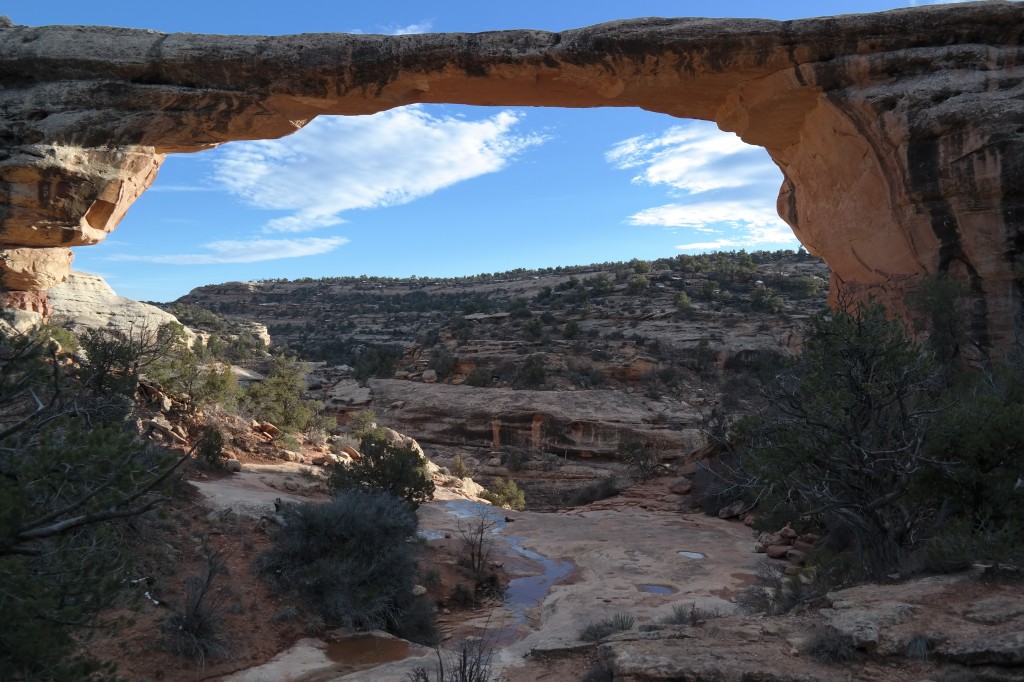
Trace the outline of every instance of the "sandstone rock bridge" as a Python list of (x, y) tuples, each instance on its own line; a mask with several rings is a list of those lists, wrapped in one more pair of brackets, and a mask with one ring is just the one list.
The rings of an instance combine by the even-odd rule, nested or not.
[(873, 293), (905, 315), (905, 295), (928, 276), (945, 273), (968, 288), (972, 338), (983, 351), (999, 350), (1009, 342), (1022, 307), (1024, 243), (1024, 3), (991, 1), (782, 22), (756, 19), (635, 19), (556, 33), (522, 30), (470, 34), (378, 35), (316, 34), (271, 37), (180, 34), (102, 27), (0, 25), (0, 275), (2, 305), (46, 311), (46, 289), (67, 276), (71, 247), (99, 243), (154, 180), (165, 154), (203, 150), (228, 141), (286, 136), (319, 115), (368, 114), (411, 103), (570, 107), (632, 106), (677, 117), (709, 120), (768, 151), (785, 175), (777, 208), (809, 251), (824, 257), (833, 270), (832, 297), (855, 299)]

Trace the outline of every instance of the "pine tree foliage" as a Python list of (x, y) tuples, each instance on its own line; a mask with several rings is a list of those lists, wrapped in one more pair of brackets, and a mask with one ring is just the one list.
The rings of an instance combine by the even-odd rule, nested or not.
[(11, 627), (0, 628), (0, 679), (79, 679), (104, 667), (72, 655), (75, 629), (91, 623), (123, 583), (128, 558), (121, 552), (122, 521), (146, 512), (164, 499), (157, 491), (183, 459), (147, 446), (123, 423), (124, 407), (131, 398), (114, 392), (116, 387), (125, 387), (123, 372), (138, 371), (137, 361), (118, 350), (125, 363), (85, 367), (82, 374), (73, 377), (48, 346), (49, 342), (30, 336), (0, 337), (0, 612)]
[(921, 349), (907, 338), (898, 320), (890, 319), (881, 304), (858, 305), (851, 311), (829, 311), (813, 318), (800, 357), (779, 377), (771, 395), (772, 405), (753, 434), (748, 450), (747, 476), (763, 507), (786, 506), (799, 516), (816, 518), (851, 529), (867, 574), (878, 578), (898, 567), (906, 550), (933, 531), (945, 516), (942, 504), (921, 504), (916, 489), (927, 469), (949, 471), (951, 463), (931, 456), (925, 445), (933, 416), (947, 407), (935, 399), (934, 366)]

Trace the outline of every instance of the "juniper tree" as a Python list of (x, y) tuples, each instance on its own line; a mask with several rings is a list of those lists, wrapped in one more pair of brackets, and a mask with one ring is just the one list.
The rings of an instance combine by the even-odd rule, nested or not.
[(919, 489), (924, 473), (930, 469), (949, 469), (949, 463), (928, 455), (926, 439), (933, 417), (945, 407), (934, 395), (934, 366), (926, 354), (906, 336), (899, 321), (890, 318), (879, 303), (854, 306), (852, 311), (832, 310), (813, 317), (799, 357), (777, 379), (769, 394), (771, 406), (763, 415), (747, 449), (746, 473), (748, 484), (765, 507), (784, 506), (797, 516), (818, 518), (850, 530), (868, 576), (881, 577), (898, 567), (906, 551), (933, 531), (943, 518), (945, 505)]
[(0, 679), (83, 679), (103, 666), (72, 655), (75, 630), (92, 622), (124, 582), (128, 560), (119, 537), (122, 521), (143, 513), (165, 499), (155, 491), (184, 459), (144, 445), (120, 419), (120, 410), (104, 409), (110, 394), (97, 398), (88, 392), (91, 385), (110, 392), (115, 384), (82, 381), (65, 373), (64, 366), (43, 341), (31, 336), (0, 337), (0, 611), (9, 627), (0, 628)]

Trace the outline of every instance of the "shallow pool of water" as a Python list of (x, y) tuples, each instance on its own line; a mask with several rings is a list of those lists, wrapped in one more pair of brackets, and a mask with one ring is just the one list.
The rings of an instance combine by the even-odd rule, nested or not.
[(662, 595), (669, 595), (677, 593), (678, 590), (670, 586), (654, 584), (641, 584), (637, 586), (640, 591)]
[(498, 533), (505, 525), (505, 509), (487, 504), (462, 499), (446, 501), (443, 505), (446, 512), (460, 519), (475, 519), (482, 515), (496, 524), (491, 533)]
[(701, 559), (706, 558), (705, 554), (699, 552), (689, 551), (678, 551), (677, 554), (682, 557), (693, 559)]
[(340, 665), (343, 670), (356, 670), (388, 662), (400, 660), (408, 656), (410, 650), (409, 643), (401, 639), (381, 637), (370, 634), (364, 634), (345, 638), (337, 641), (328, 643), (325, 653), (330, 660)]
[(572, 562), (551, 559), (521, 546), (522, 538), (509, 537), (508, 543), (511, 550), (538, 563), (542, 566), (543, 574), (518, 578), (510, 581), (505, 593), (505, 606), (513, 611), (522, 612), (529, 608), (539, 605), (553, 585), (567, 576), (574, 566)]
[(488, 522), (493, 522), (492, 534), (498, 536), (510, 551), (539, 564), (541, 568), (540, 574), (512, 579), (507, 586), (503, 608), (512, 615), (512, 619), (490, 635), (502, 644), (508, 644), (522, 636), (522, 626), (527, 626), (526, 611), (540, 605), (552, 587), (567, 576), (575, 566), (572, 562), (552, 559), (522, 546), (523, 538), (505, 536), (502, 531), (506, 530), (505, 510), (490, 505), (464, 500), (452, 500), (444, 503), (445, 511), (459, 519), (475, 519), (485, 515)]

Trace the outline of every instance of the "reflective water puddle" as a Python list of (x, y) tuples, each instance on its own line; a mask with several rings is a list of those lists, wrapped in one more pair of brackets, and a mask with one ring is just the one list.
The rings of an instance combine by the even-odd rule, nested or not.
[(388, 662), (400, 660), (408, 656), (410, 652), (410, 646), (407, 641), (395, 638), (381, 637), (370, 634), (361, 634), (328, 643), (325, 653), (328, 658), (339, 665), (336, 671), (354, 671)]
[(465, 500), (453, 500), (445, 503), (446, 511), (460, 519), (476, 518), (482, 514), (495, 524), (491, 532), (505, 542), (509, 550), (539, 564), (542, 570), (539, 575), (527, 576), (511, 580), (506, 589), (503, 608), (512, 614), (512, 623), (505, 622), (491, 635), (499, 644), (507, 644), (522, 637), (522, 626), (527, 625), (526, 611), (540, 604), (554, 585), (568, 575), (575, 566), (572, 562), (552, 559), (522, 546), (523, 538), (505, 536), (500, 533), (506, 528), (504, 509)]
[(678, 551), (677, 554), (682, 557), (693, 559), (700, 559), (707, 558), (705, 554), (699, 552), (689, 551)]

